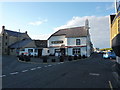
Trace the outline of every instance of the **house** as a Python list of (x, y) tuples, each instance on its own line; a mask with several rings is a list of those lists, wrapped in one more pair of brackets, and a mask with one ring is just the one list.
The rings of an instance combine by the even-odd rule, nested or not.
[(37, 57), (41, 56), (48, 55), (47, 40), (32, 40), (27, 33), (27, 31), (24, 33), (13, 31), (5, 29), (5, 26), (2, 27), (1, 40), (0, 38), (2, 45), (1, 43), (2, 49), (2, 54), (13, 55), (22, 55), (20, 54), (24, 53), (24, 55), (39, 56)]
[[(7, 55), (11, 54), (10, 51), (11, 53), (11, 48), (10, 48), (12, 44), (16, 44), (15, 43), (21, 41), (28, 39), (31, 39), (27, 33), (27, 30), (25, 33), (17, 32), (5, 29), (5, 26), (2, 26), (2, 33), (1, 31), (2, 39), (2, 54), (9, 54)], [(17, 53), (19, 49), (19, 46), (15, 49), (17, 50), (14, 50), (14, 53)], [(20, 44), (17, 44), (18, 45)], [(12, 49), (13, 51), (13, 48)]]
[(58, 56), (59, 55), (79, 55), (83, 56), (84, 55), (88, 57), (90, 56), (93, 51), (93, 46), (90, 39), (89, 28), (89, 23), (88, 18), (85, 22), (85, 26), (77, 27), (68, 28), (64, 29), (61, 29), (51, 35), (48, 39), (48, 44), (49, 52), (50, 54)]

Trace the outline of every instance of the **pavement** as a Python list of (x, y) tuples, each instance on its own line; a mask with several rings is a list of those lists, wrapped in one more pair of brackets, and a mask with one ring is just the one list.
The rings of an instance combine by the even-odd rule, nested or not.
[(23, 62), (19, 62), (16, 57), (12, 56), (7, 56), (3, 57), (3, 71), (2, 76), (0, 76), (1, 79), (2, 77), (3, 83), (3, 88), (107, 88), (111, 90), (113, 90), (117, 88), (117, 84), (115, 79), (114, 78), (112, 68), (115, 63), (116, 62), (107, 59), (103, 59), (102, 57), (103, 56), (98, 54), (94, 54), (90, 57), (85, 59), (82, 59), (70, 61), (65, 60), (64, 62), (56, 62), (54, 63), (50, 62), (46, 64), (43, 64), (41, 60), (40, 62), (38, 61), (42, 59), (37, 58), (35, 59), (31, 59), (31, 61), (37, 62), (35, 63)]

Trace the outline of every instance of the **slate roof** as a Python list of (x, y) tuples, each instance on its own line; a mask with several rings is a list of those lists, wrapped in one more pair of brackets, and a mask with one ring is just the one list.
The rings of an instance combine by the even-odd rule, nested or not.
[(47, 48), (47, 40), (34, 40), (36, 47), (41, 48)]
[(4, 31), (7, 32), (8, 35), (17, 37), (22, 35), (25, 34), (27, 33), (25, 33), (17, 32), (5, 29)]
[(61, 29), (56, 32), (49, 37), (48, 39), (52, 36), (58, 36), (65, 35), (67, 38), (72, 37), (80, 37), (87, 36), (87, 31), (84, 26), (82, 27), (75, 27), (71, 28)]
[(33, 41), (30, 39), (26, 39), (24, 40), (23, 40), (16, 42), (8, 47), (12, 48), (19, 48), (23, 47), (29, 43)]

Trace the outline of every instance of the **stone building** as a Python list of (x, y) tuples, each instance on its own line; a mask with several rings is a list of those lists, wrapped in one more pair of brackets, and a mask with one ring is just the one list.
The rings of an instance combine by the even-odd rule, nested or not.
[[(27, 30), (25, 33), (17, 32), (5, 29), (5, 26), (2, 26), (2, 33), (1, 31), (2, 39), (2, 54), (6, 54), (9, 55), (11, 50), (10, 51), (10, 46), (22, 40), (24, 40), (31, 39), (27, 33)], [(19, 49), (20, 48), (16, 48), (15, 53), (17, 53)], [(19, 47), (19, 46), (18, 45), (18, 47)]]

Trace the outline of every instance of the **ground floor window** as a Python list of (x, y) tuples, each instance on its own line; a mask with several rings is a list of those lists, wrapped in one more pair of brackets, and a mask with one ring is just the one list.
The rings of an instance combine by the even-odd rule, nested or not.
[(80, 53), (81, 49), (79, 48), (73, 48), (73, 55), (80, 55), (81, 51)]
[(33, 49), (28, 49), (28, 52), (31, 53), (33, 52)]

